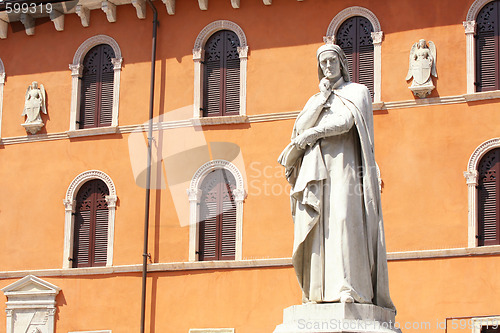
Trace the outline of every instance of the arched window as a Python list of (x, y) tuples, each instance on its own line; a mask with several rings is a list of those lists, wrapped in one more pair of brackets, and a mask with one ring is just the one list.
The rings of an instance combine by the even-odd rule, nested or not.
[(217, 169), (212, 171), (206, 176), (201, 185), (200, 216), (199, 256), (199, 260), (203, 261), (212, 260), (234, 260), (236, 248), (236, 205), (233, 192), (236, 188), (236, 182), (234, 177), (229, 171), (222, 169)]
[(224, 160), (213, 160), (206, 163), (198, 169), (192, 179), (188, 193), (190, 204), (190, 222), (189, 261), (204, 260), (242, 260), (242, 237), (243, 203), (245, 193), (242, 174), (232, 163)]
[(204, 77), (204, 103), (202, 108), (204, 117), (219, 116), (238, 115), (240, 108), (240, 61), (238, 53), (238, 48), (240, 44), (238, 37), (234, 32), (227, 30), (220, 30), (212, 35), (208, 40), (205, 46)]
[(194, 71), (194, 106), (193, 118), (200, 124), (240, 123), (246, 121), (246, 82), (248, 46), (245, 35), (240, 27), (232, 21), (220, 20), (209, 24), (199, 33), (193, 49)]
[(477, 189), (478, 207), (478, 225), (477, 232), (478, 246), (489, 245), (500, 245), (500, 233), (499, 235), (500, 226), (500, 148), (496, 148), (487, 152), (482, 158), (479, 164), (478, 171), (479, 176)]
[(338, 45), (342, 48), (346, 55), (348, 62), (351, 81), (363, 84), (367, 86), (373, 99), (374, 93), (374, 47), (371, 35), (373, 32), (373, 27), (369, 20), (360, 16), (355, 16), (344, 21), (337, 31), (336, 40)]
[(101, 134), (116, 133), (118, 126), (120, 75), (122, 62), (121, 51), (116, 41), (111, 37), (104, 35), (98, 35), (88, 39), (80, 45), (73, 58), (73, 63), (69, 66), (72, 72), (72, 89), (70, 123), (68, 134), (71, 137)]
[(352, 6), (344, 9), (335, 16), (330, 23), (326, 33), (325, 42), (333, 42), (340, 46), (345, 52), (349, 62), (351, 80), (365, 85), (369, 88), (373, 101), (377, 103), (381, 101), (381, 46), (383, 39), (383, 33), (381, 29), (380, 23), (375, 14), (366, 8), (358, 6)]
[(101, 44), (92, 48), (86, 55), (83, 62), (83, 71), (81, 87), (80, 117), (79, 124), (79, 129), (96, 127), (111, 126), (112, 122), (114, 73), (112, 60), (115, 56), (113, 49), (108, 44)]
[(476, 80), (475, 84), (477, 92), (496, 90), (500, 89), (500, 70), (499, 66), (500, 48), (499, 36), (500, 22), (500, 1), (494, 1), (485, 5), (479, 12), (476, 19), (476, 29), (477, 33), (476, 38)]
[(108, 210), (106, 198), (110, 193), (105, 183), (102, 180), (96, 179), (86, 182), (80, 189), (77, 195), (76, 206), (74, 232), (73, 261), (73, 267), (84, 267), (105, 266), (107, 261), (108, 220)]
[(110, 177), (101, 171), (97, 170), (92, 170), (81, 173), (73, 180), (68, 188), (64, 202), (66, 212), (65, 217), (64, 257), (63, 268), (80, 267), (111, 266), (113, 257), (114, 222), (117, 197), (114, 185)]

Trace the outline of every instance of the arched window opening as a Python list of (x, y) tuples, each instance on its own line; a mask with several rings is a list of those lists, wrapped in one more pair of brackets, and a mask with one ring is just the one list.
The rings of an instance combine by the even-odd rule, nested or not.
[(234, 260), (236, 252), (236, 231), (237, 209), (235, 198), (233, 193), (236, 188), (236, 181), (233, 175), (228, 170), (222, 169), (215, 169), (206, 176), (201, 185), (200, 213), (199, 244), (199, 260), (203, 261), (212, 260)]
[(476, 19), (477, 28), (476, 43), (476, 80), (475, 84), (477, 92), (496, 90), (500, 89), (499, 71), (499, 64), (500, 48), (499, 35), (500, 5), (500, 1), (494, 1), (485, 5), (479, 12)]
[(477, 189), (478, 205), (478, 225), (477, 232), (478, 246), (493, 245), (500, 245), (500, 237), (499, 233), (500, 227), (500, 220), (499, 216), (500, 208), (500, 188), (499, 184), (500, 168), (500, 149), (496, 148), (486, 153), (481, 160), (478, 167), (478, 174), (479, 176)]
[(204, 78), (204, 95), (203, 117), (215, 116), (238, 115), (240, 110), (240, 60), (238, 50), (240, 43), (238, 36), (233, 31), (227, 30), (220, 30), (213, 34), (207, 41), (205, 47)]
[(337, 44), (342, 48), (346, 55), (348, 62), (351, 81), (363, 84), (367, 86), (373, 99), (374, 93), (374, 46), (372, 36), (374, 30), (372, 25), (367, 18), (360, 16), (353, 16), (342, 23), (337, 32), (336, 39)]
[(106, 44), (101, 44), (92, 48), (86, 55), (83, 62), (83, 71), (81, 87), (81, 102), (79, 126), (80, 129), (88, 128), (112, 126), (113, 110), (114, 69), (112, 60), (115, 56), (114, 52), (111, 46)]
[(76, 202), (75, 219), (73, 245), (73, 267), (83, 267), (106, 266), (108, 249), (108, 215), (109, 217), (108, 204), (106, 198), (109, 194), (109, 190), (106, 184), (100, 179), (96, 179), (86, 182), (77, 193)]

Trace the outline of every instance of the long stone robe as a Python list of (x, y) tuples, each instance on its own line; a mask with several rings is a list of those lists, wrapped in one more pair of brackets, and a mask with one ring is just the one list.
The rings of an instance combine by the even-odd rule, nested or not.
[[(389, 293), (386, 253), (379, 187), (373, 149), (373, 119), (370, 94), (366, 87), (355, 83), (347, 82), (338, 87), (326, 102), (317, 94), (310, 99), (297, 119), (309, 112), (323, 108), (313, 128), (320, 137), (313, 145), (307, 147), (300, 158), (287, 171), (288, 179), (292, 185), (291, 198), (294, 232), (293, 263), (303, 294), (303, 301), (328, 302), (338, 302), (343, 294), (353, 297), (355, 302), (371, 304), (394, 309)], [(305, 129), (298, 129), (294, 126), (292, 140)]]

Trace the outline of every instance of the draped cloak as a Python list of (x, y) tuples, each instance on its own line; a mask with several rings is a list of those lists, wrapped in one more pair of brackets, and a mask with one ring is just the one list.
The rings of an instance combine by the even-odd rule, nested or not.
[[(362, 85), (350, 82), (346, 82), (333, 92), (352, 115), (354, 120), (354, 125), (352, 129), (359, 138), (357, 142), (362, 171), (360, 181), (362, 201), (363, 231), (365, 244), (353, 244), (349, 246), (364, 246), (367, 250), (368, 259), (363, 258), (363, 262), (367, 263), (368, 267), (363, 267), (359, 272), (367, 272), (370, 276), (365, 278), (371, 281), (370, 300), (363, 300), (362, 303), (370, 303), (386, 308), (395, 309), (389, 294), (387, 263), (382, 213), (379, 187), (373, 148), (373, 125), (372, 102), (368, 89)], [(320, 219), (325, 218), (322, 214), (325, 185), (329, 177), (321, 146), (322, 139), (318, 139), (312, 146), (308, 146), (303, 150), (296, 148), (292, 142), (284, 151), (280, 157), (279, 162), (286, 167), (287, 177), (292, 186), (291, 195), (291, 206), (294, 223), (294, 240), (292, 262), (302, 289), (305, 302), (310, 299), (310, 289), (304, 285), (305, 277), (311, 269), (319, 269), (307, 266), (313, 263), (307, 256), (307, 252), (311, 253), (310, 245), (317, 241), (313, 237), (318, 237), (319, 233), (311, 231), (319, 224)], [(313, 109), (323, 108), (324, 100), (319, 93), (310, 98), (303, 110), (298, 116), (297, 120)], [(292, 140), (299, 134), (295, 124), (292, 136)], [(345, 221), (348, 228), (350, 221)], [(339, 248), (343, 249), (343, 245), (339, 244)], [(332, 277), (325, 276), (322, 278), (327, 279)]]

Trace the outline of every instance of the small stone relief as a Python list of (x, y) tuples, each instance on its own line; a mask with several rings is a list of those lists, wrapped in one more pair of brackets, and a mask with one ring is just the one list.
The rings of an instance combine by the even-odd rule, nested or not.
[(41, 112), (47, 115), (46, 104), (46, 95), (45, 90), (43, 85), (38, 85), (38, 82), (34, 81), (27, 89), (25, 96), (25, 104), (22, 116), (26, 116), (26, 121), (22, 125), (28, 133), (35, 134), (44, 126), (44, 124), (41, 118)]
[(409, 69), (406, 78), (407, 81), (413, 78), (413, 82), (409, 88), (414, 94), (420, 98), (424, 98), (428, 96), (435, 87), (433, 83), (431, 75), (437, 78), (436, 65), (436, 49), (435, 45), (431, 40), (427, 43), (425, 39), (421, 39), (413, 45), (410, 52)]

